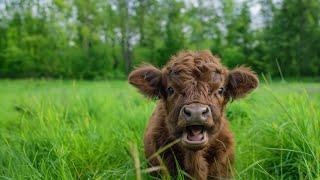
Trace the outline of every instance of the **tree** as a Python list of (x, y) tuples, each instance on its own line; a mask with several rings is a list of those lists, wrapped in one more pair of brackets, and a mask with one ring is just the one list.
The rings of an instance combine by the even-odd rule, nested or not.
[(271, 27), (267, 34), (269, 41), (270, 48), (268, 49), (268, 53), (270, 53), (273, 60), (277, 59), (284, 74), (291, 75), (296, 75), (300, 76), (305, 75), (314, 75), (319, 74), (319, 58), (320, 58), (318, 49), (320, 48), (320, 42), (319, 25), (320, 17), (319, 13), (320, 8), (320, 4), (318, 0), (302, 1), (304, 0), (284, 0), (280, 9), (275, 11)]

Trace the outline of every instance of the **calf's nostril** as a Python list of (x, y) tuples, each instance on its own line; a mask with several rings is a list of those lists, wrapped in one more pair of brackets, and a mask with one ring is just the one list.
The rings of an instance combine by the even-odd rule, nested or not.
[(191, 117), (191, 111), (189, 109), (185, 108), (183, 110), (184, 114), (188, 117)]
[(209, 112), (209, 108), (207, 106), (204, 111), (202, 113), (203, 116), (207, 115)]

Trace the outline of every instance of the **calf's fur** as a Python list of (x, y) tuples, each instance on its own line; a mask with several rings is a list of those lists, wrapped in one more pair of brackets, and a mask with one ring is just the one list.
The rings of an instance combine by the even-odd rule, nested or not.
[[(258, 86), (258, 79), (255, 73), (248, 68), (241, 66), (231, 70), (222, 65), (219, 58), (212, 55), (210, 51), (183, 51), (172, 57), (168, 63), (160, 70), (151, 65), (143, 65), (135, 69), (129, 76), (128, 81), (134, 86), (143, 94), (150, 98), (158, 98), (156, 107), (150, 119), (145, 132), (144, 141), (145, 154), (151, 166), (158, 166), (163, 162), (166, 167), (172, 176), (176, 176), (178, 166), (193, 178), (198, 179), (223, 179), (232, 177), (232, 166), (234, 159), (234, 148), (233, 135), (229, 128), (229, 124), (224, 113), (225, 107), (229, 101), (244, 97), (246, 95)], [(181, 133), (185, 127), (185, 123), (179, 117), (179, 112), (182, 106), (191, 103), (200, 103), (210, 106), (212, 114), (208, 131), (209, 137), (205, 147), (196, 150), (185, 147), (180, 143)], [(160, 158), (153, 155), (160, 149), (177, 140), (179, 141), (160, 153)]]

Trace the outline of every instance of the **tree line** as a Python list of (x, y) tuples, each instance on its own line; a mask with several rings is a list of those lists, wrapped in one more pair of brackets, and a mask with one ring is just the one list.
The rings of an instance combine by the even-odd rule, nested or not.
[[(279, 71), (286, 76), (320, 76), (320, 0), (284, 0), (280, 1), (264, 0), (243, 1), (229, 0), (196, 0), (192, 1), (182, 0), (48, 0), (44, 1), (32, 0), (5, 0), (0, 2), (0, 78), (7, 78), (48, 77), (55, 78), (101, 79), (125, 78), (135, 65), (146, 62), (161, 66), (176, 52), (183, 49), (190, 49), (194, 50), (209, 49), (221, 58), (225, 65), (232, 67), (242, 64), (250, 66), (255, 70), (266, 75), (279, 76)], [(257, 15), (251, 12), (258, 11)]]

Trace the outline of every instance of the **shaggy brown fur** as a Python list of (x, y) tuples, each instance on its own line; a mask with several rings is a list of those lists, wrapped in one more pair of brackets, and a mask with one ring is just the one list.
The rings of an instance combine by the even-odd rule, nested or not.
[(210, 115), (203, 125), (208, 136), (208, 140), (202, 145), (195, 148), (180, 142), (175, 144), (161, 153), (161, 157), (171, 175), (177, 176), (177, 162), (183, 170), (196, 179), (213, 179), (228, 178), (232, 177), (231, 166), (233, 163), (234, 155), (233, 136), (229, 128), (229, 124), (224, 114), (225, 107), (228, 101), (243, 97), (258, 86), (258, 79), (254, 72), (245, 67), (239, 67), (230, 71), (220, 63), (220, 59), (212, 55), (210, 51), (190, 52), (192, 51), (183, 51), (172, 57), (170, 61), (160, 70), (150, 65), (145, 65), (138, 68), (129, 75), (129, 82), (133, 85), (138, 88), (141, 93), (151, 98), (155, 97), (159, 98), (156, 108), (147, 126), (144, 139), (145, 153), (152, 166), (158, 166), (160, 162), (157, 158), (149, 158), (161, 148), (174, 141), (181, 138), (182, 134), (186, 132), (187, 124), (181, 113), (183, 106), (191, 104), (200, 105), (204, 105), (210, 108)]

